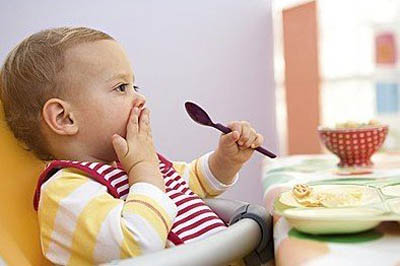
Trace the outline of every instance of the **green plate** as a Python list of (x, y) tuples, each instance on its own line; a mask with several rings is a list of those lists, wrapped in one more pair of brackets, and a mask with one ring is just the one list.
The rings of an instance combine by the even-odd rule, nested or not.
[[(362, 193), (362, 199), (360, 204), (349, 206), (327, 207), (305, 207), (296, 202), (290, 190), (282, 193), (274, 202), (274, 212), (286, 218), (290, 225), (301, 232), (311, 234), (344, 234), (357, 233), (372, 229), (378, 225), (383, 221), (400, 221), (400, 196), (392, 196), (397, 194), (397, 188), (392, 188), (389, 186), (399, 186), (400, 191), (399, 184), (384, 185), (380, 188), (373, 187), (368, 185), (354, 184), (350, 180), (349, 184), (339, 184), (336, 182), (330, 185), (326, 183), (320, 185), (310, 186), (314, 189), (332, 189), (342, 191), (349, 189), (361, 189)], [(390, 191), (390, 196), (382, 193), (382, 188), (386, 188), (386, 192)]]

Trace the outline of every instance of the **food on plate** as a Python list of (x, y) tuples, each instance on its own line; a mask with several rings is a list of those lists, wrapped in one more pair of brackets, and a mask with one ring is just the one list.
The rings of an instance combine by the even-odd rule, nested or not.
[(280, 200), (283, 203), (289, 206), (302, 207), (342, 207), (359, 206), (380, 201), (379, 194), (373, 189), (362, 186), (349, 186), (331, 185), (309, 186), (305, 184), (298, 184), (293, 187), (291, 191), (285, 192), (281, 195)]
[(303, 198), (311, 193), (311, 189), (308, 185), (302, 184), (296, 184), (293, 188), (293, 190), (292, 191), (296, 198)]

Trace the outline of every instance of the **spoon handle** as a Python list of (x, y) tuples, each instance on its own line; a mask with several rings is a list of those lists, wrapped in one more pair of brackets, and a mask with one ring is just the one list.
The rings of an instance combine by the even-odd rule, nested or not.
[[(255, 150), (271, 158), (276, 158), (276, 155), (273, 153), (269, 151), (262, 147), (256, 147)], [(229, 128), (219, 123), (215, 124), (214, 123), (213, 127), (219, 130), (225, 134), (232, 132), (233, 131)]]

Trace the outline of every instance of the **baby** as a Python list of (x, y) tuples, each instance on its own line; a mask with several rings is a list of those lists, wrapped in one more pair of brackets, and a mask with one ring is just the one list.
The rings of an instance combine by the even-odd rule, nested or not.
[(235, 183), (238, 171), (251, 156), (255, 148), (263, 144), (263, 137), (254, 130), (248, 122), (230, 122), (231, 133), (222, 135), (215, 151), (204, 155), (191, 163), (171, 162), (156, 152), (151, 134), (150, 113), (144, 96), (139, 93), (130, 63), (121, 45), (107, 34), (97, 30), (82, 27), (72, 28), (63, 27), (41, 31), (25, 39), (11, 51), (1, 69), (0, 95), (8, 125), (17, 138), (40, 159), (49, 162), (39, 178), (33, 205), (38, 212), (42, 252), (53, 264), (66, 265), (91, 265), (136, 256), (168, 247), (198, 240), (225, 229), (225, 223), (200, 199), (219, 195)]

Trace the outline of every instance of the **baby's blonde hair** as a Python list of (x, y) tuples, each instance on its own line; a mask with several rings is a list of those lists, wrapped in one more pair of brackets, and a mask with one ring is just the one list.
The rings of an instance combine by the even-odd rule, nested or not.
[(64, 55), (67, 49), (83, 43), (92, 42), (100, 40), (113, 40), (113, 38), (106, 33), (93, 29), (82, 27), (61, 27), (41, 31), (30, 36), (17, 45), (8, 55), (0, 71), (0, 99), (3, 105), (6, 122), (16, 138), (24, 143), (39, 159), (46, 160), (53, 159), (45, 142), (40, 126), (42, 117), (41, 110), (48, 99), (55, 97), (60, 97), (68, 92), (64, 82), (60, 77), (59, 73), (63, 70), (64, 64)]

